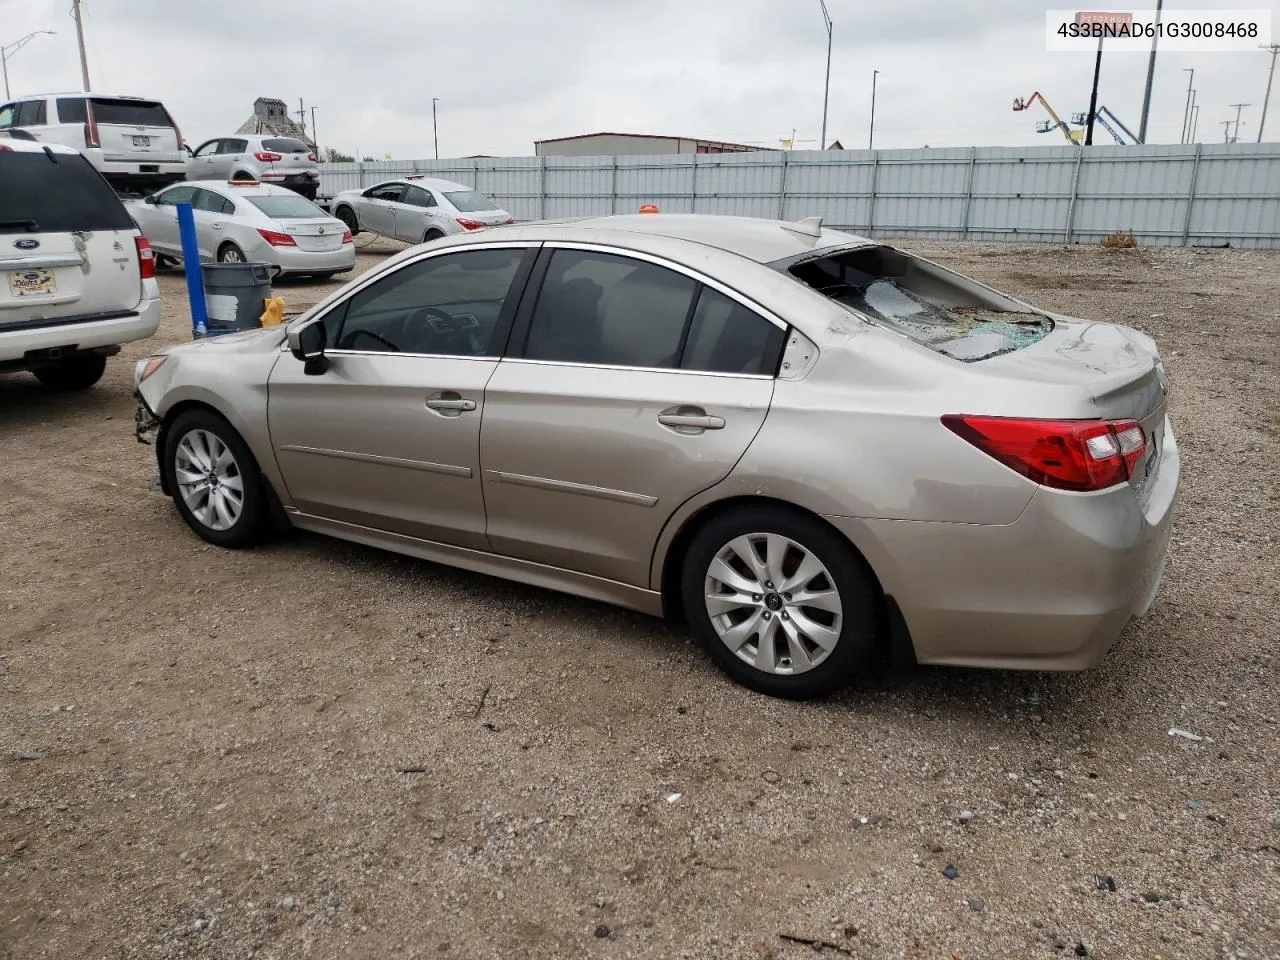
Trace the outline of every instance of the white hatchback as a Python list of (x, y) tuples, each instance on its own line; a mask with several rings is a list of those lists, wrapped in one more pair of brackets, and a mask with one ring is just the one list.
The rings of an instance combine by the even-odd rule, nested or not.
[(325, 279), (355, 267), (355, 248), (350, 230), (295, 191), (254, 181), (203, 181), (181, 183), (128, 205), (129, 212), (163, 260), (177, 262), (182, 259), (182, 246), (179, 234), (177, 204), (192, 203), (201, 261), (223, 263), (252, 262), (269, 264), (277, 274), (306, 274)]

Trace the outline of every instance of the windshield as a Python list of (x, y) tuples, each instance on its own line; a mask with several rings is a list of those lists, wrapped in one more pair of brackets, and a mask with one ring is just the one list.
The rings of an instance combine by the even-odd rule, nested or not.
[(1039, 341), (1053, 329), (1052, 320), (1040, 313), (1025, 311), (1019, 303), (937, 266), (884, 246), (869, 246), (793, 263), (786, 270), (791, 276), (862, 317), (959, 360), (972, 361), (1011, 352)]
[(262, 196), (245, 198), (267, 216), (276, 219), (301, 219), (328, 218), (327, 214), (319, 208), (299, 195)]
[(161, 103), (152, 101), (99, 98), (93, 98), (91, 102), (95, 121), (100, 124), (113, 124), (135, 126), (174, 127), (174, 123)]
[(449, 193), (444, 193), (445, 196), (459, 212), (467, 213), (496, 210), (497, 206), (492, 200), (478, 192), (469, 190)]

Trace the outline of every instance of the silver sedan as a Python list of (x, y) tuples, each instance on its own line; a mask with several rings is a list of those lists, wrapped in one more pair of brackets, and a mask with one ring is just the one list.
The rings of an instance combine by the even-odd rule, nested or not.
[(335, 216), (342, 220), (353, 233), (369, 232), (411, 243), (431, 242), (446, 236), (469, 232), (492, 226), (514, 224), (513, 216), (492, 199), (460, 183), (421, 176), (410, 177), (384, 182), (363, 190), (347, 190), (336, 195), (330, 205)]
[(173, 263), (183, 259), (176, 206), (181, 203), (192, 203), (201, 261), (226, 263), (253, 262), (270, 264), (277, 274), (308, 274), (324, 279), (355, 267), (354, 239), (347, 227), (293, 190), (251, 181), (188, 181), (126, 205), (130, 213), (158, 256)]
[(256, 542), (275, 522), (654, 613), (684, 616), (721, 668), (749, 687), (786, 698), (820, 695), (845, 685), (885, 646), (932, 664), (1067, 670), (1092, 666), (1157, 595), (1181, 472), (1160, 356), (1149, 337), (1127, 327), (1054, 315), (898, 249), (820, 226), (723, 217), (640, 215), (522, 226), (452, 238), (406, 251), (356, 280), (286, 326), (172, 348), (138, 364), (138, 438), (156, 443), (161, 484), (188, 525), (209, 542), (232, 548)]

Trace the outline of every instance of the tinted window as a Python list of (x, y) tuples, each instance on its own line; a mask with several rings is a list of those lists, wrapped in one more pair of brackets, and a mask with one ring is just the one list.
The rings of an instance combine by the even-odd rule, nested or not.
[(60, 123), (83, 123), (87, 121), (85, 100), (81, 98), (59, 98), (57, 102), (57, 109)]
[(475, 191), (457, 191), (443, 194), (458, 211), (463, 213), (485, 211), (497, 209), (496, 204), (489, 198)]
[(524, 249), (467, 251), (431, 258), (402, 268), (350, 298), (339, 330), (330, 336), (332, 347), (349, 350), (471, 356), (495, 356), (498, 345), (493, 343), (500, 313), (525, 253)]
[(193, 203), (194, 209), (222, 215), (231, 214), (234, 210), (234, 204), (229, 200), (208, 190), (197, 189)]
[(247, 146), (247, 141), (239, 139), (226, 139), (219, 142), (217, 154), (236, 154), (243, 153)]
[(412, 187), (407, 187), (403, 202), (412, 205), (427, 208), (438, 206), (432, 193), (422, 188)]
[(698, 285), (693, 279), (654, 264), (617, 255), (561, 249), (552, 255), (530, 324), (524, 356), (534, 359), (671, 369), (677, 366), (683, 334)]
[(201, 157), (211, 156), (216, 153), (220, 145), (220, 141), (211, 141), (202, 145), (195, 151), (194, 156)]
[(301, 141), (293, 138), (272, 138), (262, 140), (262, 146), (265, 150), (283, 153), (301, 153), (306, 154), (311, 152), (311, 148)]
[(98, 124), (140, 125), (166, 127), (172, 127), (173, 123), (162, 103), (153, 101), (100, 98), (91, 98), (94, 118)]
[(681, 361), (681, 368), (711, 372), (755, 374), (775, 374), (785, 335), (784, 331), (747, 308), (714, 290), (704, 287), (698, 301)]
[(0, 129), (6, 129), (13, 126), (14, 118), (17, 111), (17, 104), (7, 104), (0, 108)]
[(175, 205), (179, 203), (188, 202), (194, 203), (194, 198), (197, 191), (196, 187), (188, 185), (180, 185), (164, 191), (157, 195), (157, 202), (162, 205)]
[(375, 200), (398, 201), (404, 190), (404, 186), (400, 184), (388, 184), (372, 188), (364, 195)]
[(274, 218), (296, 219), (327, 218), (327, 214), (301, 196), (291, 195), (287, 196), (262, 196), (245, 198), (254, 206), (269, 217)]
[(82, 156), (61, 154), (0, 152), (0, 182), (5, 186), (0, 191), (0, 233), (133, 230), (134, 225), (123, 205), (107, 183)]
[(19, 104), (15, 121), (15, 125), (20, 126), (43, 125), (46, 121), (46, 103), (43, 99), (36, 101), (29, 101)]

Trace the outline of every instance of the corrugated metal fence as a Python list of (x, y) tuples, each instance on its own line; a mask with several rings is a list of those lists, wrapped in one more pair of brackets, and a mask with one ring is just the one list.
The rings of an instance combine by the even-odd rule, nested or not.
[(519, 221), (635, 212), (641, 203), (656, 203), (663, 212), (722, 214), (789, 219), (821, 214), (828, 225), (864, 235), (929, 238), (1093, 243), (1116, 230), (1131, 231), (1142, 244), (1224, 246), (1280, 249), (1280, 143), (1108, 147), (966, 148), (868, 151), (775, 151), (737, 154), (618, 157), (531, 157), (370, 162), (322, 165), (321, 194), (331, 194), (415, 173), (458, 180), (498, 199)]

